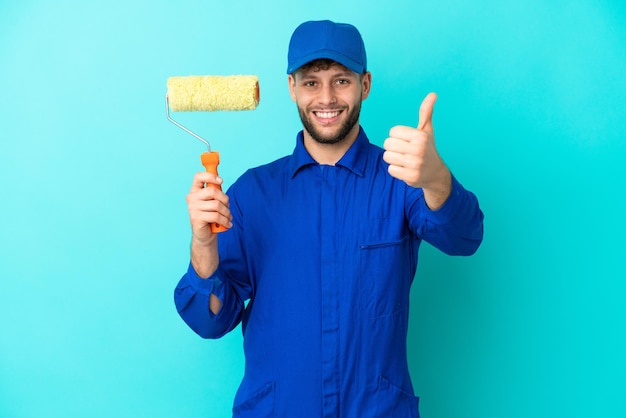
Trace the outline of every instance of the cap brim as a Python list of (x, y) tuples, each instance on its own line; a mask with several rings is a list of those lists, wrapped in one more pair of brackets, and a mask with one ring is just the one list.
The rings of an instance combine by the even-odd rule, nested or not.
[(288, 68), (286, 73), (291, 74), (298, 70), (299, 68), (308, 63), (318, 59), (329, 59), (338, 62), (356, 73), (360, 74), (364, 72), (365, 68), (360, 64), (349, 58), (335, 51), (327, 50), (319, 50), (311, 54), (301, 57), (297, 60), (294, 60)]

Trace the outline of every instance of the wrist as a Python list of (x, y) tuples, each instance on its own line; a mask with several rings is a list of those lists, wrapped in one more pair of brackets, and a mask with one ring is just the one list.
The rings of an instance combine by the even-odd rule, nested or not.
[(452, 191), (452, 175), (446, 166), (444, 170), (437, 180), (432, 182), (427, 186), (423, 187), (424, 197), (428, 208), (432, 210), (437, 210), (446, 202)]
[(217, 246), (217, 241), (215, 235), (210, 240), (199, 240), (195, 237), (192, 237), (191, 248), (191, 263), (197, 274), (201, 278), (207, 278), (215, 272), (219, 263), (219, 258)]
[(206, 225), (206, 227), (197, 232), (193, 227), (192, 229), (191, 246), (200, 249), (207, 249), (217, 244), (217, 234), (209, 232), (210, 225)]

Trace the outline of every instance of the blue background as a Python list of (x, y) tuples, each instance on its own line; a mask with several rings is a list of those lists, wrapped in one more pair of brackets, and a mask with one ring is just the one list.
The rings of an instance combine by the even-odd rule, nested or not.
[(185, 199), (193, 173), (200, 170), (201, 144), (165, 120), (165, 80), (172, 75), (207, 74), (258, 74), (261, 82), (261, 104), (255, 112), (177, 114), (180, 121), (207, 137), (222, 154), (221, 174), (229, 185), (248, 168), (291, 153), (300, 123), (287, 89), (286, 52), (289, 35), (302, 20), (327, 18), (354, 23), (364, 35), (374, 87), (364, 106), (361, 121), (372, 140), (381, 145), (393, 124), (416, 124), (419, 103), (430, 90), (440, 94), (433, 117), (439, 152), (462, 183), (477, 194), (486, 215), (486, 238), (479, 252), (471, 258), (452, 258), (424, 245), (412, 296), (409, 344), (411, 370), (424, 418), (626, 417), (626, 223), (624, 216), (626, 81), (626, 2), (614, 0), (522, 1), (320, 1), (304, 3), (289, 1), (69, 1), (3, 0), (0, 4), (0, 336), (0, 417), (227, 417), (243, 368), (240, 329), (218, 341), (205, 341), (194, 335), (177, 316), (172, 299), (172, 290), (188, 264), (189, 230)]

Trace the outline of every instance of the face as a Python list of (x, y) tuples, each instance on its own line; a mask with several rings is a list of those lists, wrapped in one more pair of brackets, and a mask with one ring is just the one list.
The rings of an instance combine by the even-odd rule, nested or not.
[(331, 65), (313, 66), (300, 69), (293, 75), (289, 76), (290, 93), (297, 106), (305, 131), (317, 142), (323, 144), (335, 144), (341, 142), (347, 137), (358, 134), (358, 124), (362, 100), (368, 97), (371, 81), (371, 74), (367, 73), (360, 75), (337, 63), (332, 63)]

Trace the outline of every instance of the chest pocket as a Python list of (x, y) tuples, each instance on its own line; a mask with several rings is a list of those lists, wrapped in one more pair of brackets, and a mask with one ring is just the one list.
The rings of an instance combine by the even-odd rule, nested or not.
[(399, 239), (389, 240), (383, 240), (362, 244), (359, 249), (359, 280), (360, 306), (368, 318), (378, 318), (393, 315), (408, 309), (410, 285), (412, 277), (410, 266), (410, 239), (407, 235)]

